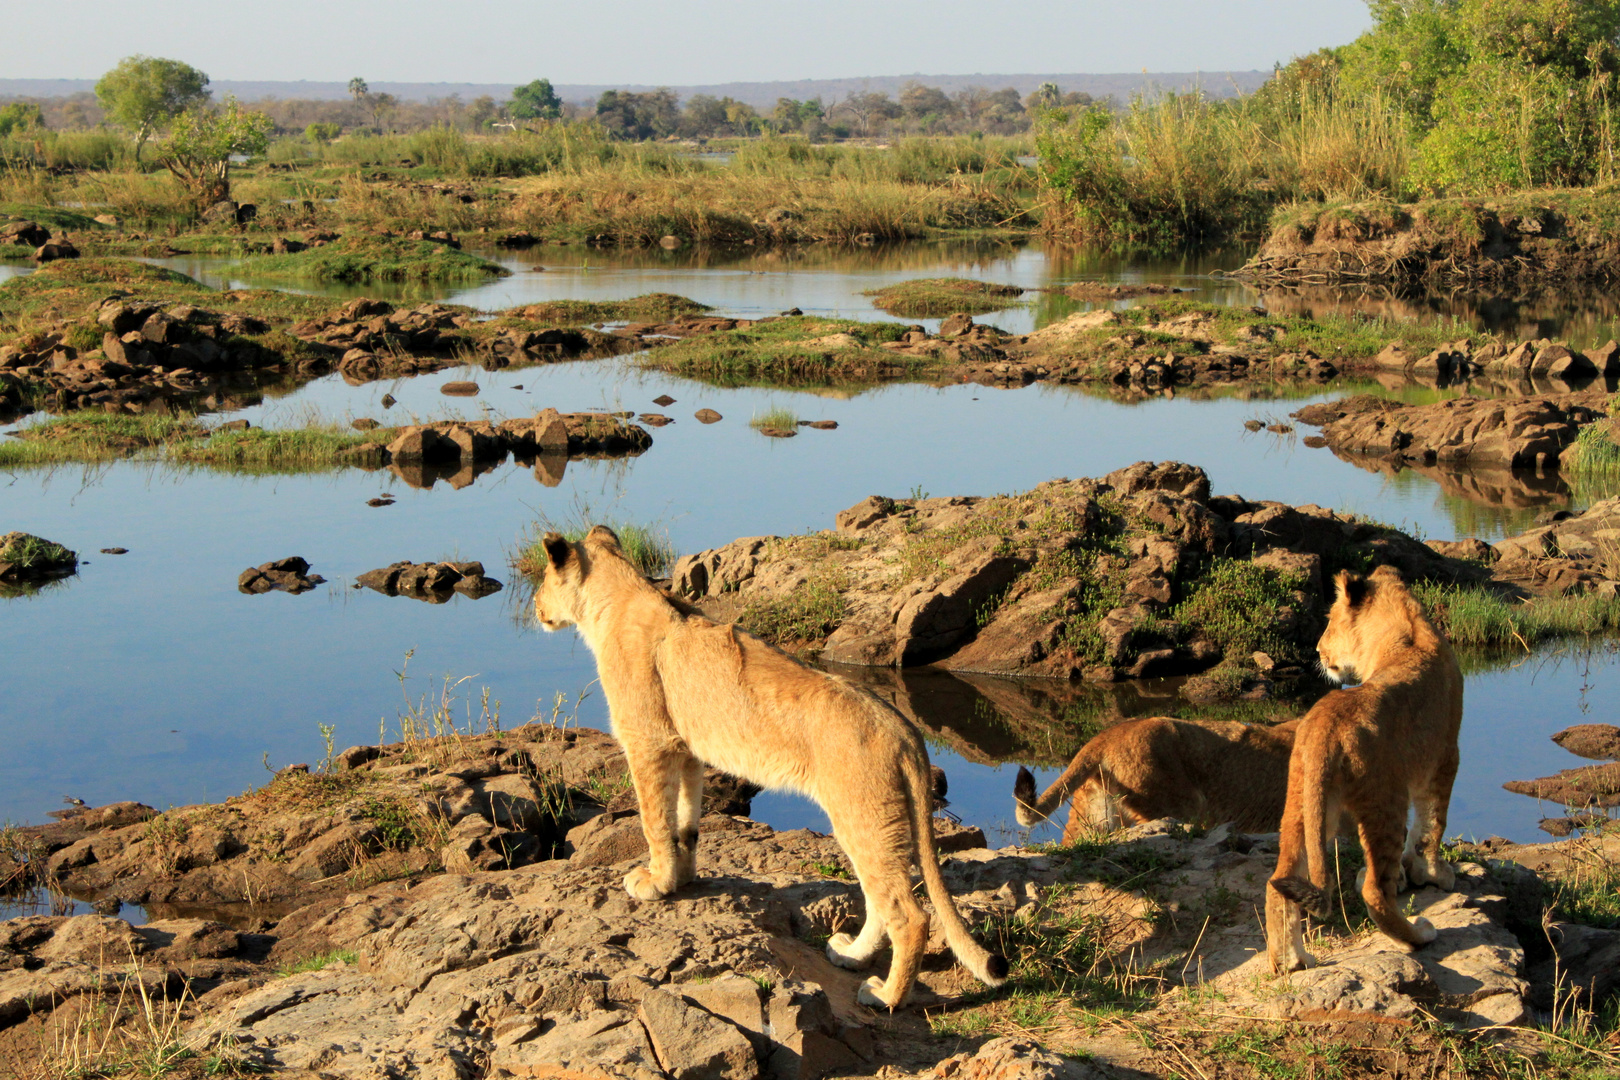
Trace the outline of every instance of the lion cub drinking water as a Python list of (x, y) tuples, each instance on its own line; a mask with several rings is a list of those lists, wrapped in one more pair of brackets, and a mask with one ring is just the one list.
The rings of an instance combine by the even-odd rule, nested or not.
[(1273, 726), (1153, 717), (1122, 721), (1103, 730), (1082, 747), (1063, 774), (1037, 798), (1034, 776), (1021, 766), (1015, 781), (1015, 815), (1020, 826), (1030, 827), (1051, 816), (1063, 800), (1072, 795), (1071, 811), (1060, 842), (1074, 843), (1088, 826), (1108, 830), (1165, 817), (1211, 826), (1229, 822), (1243, 832), (1275, 831), (1283, 811), (1289, 758), (1298, 719)]
[[(1290, 762), (1277, 869), (1266, 890), (1268, 953), (1273, 970), (1281, 973), (1315, 965), (1303, 944), (1300, 905), (1324, 915), (1327, 909), (1328, 843), (1338, 830), (1341, 813), (1356, 823), (1368, 866), (1360, 889), (1373, 920), (1385, 934), (1413, 948), (1433, 941), (1437, 933), (1425, 918), (1409, 923), (1395, 905), (1403, 874), (1413, 884), (1452, 889), (1455, 874), (1439, 855), (1457, 763), (1464, 681), (1450, 644), (1434, 629), (1395, 571), (1382, 566), (1365, 579), (1342, 572), (1336, 577), (1337, 595), (1318, 646), (1322, 669), (1335, 683), (1359, 678), (1358, 687), (1330, 691), (1300, 721)], [(1416, 805), (1416, 820), (1409, 833), (1406, 827), (1409, 805)]]
[(929, 918), (912, 893), (910, 866), (916, 861), (953, 953), (975, 977), (994, 987), (1006, 980), (1007, 961), (974, 941), (942, 880), (932, 829), (932, 786), (925, 744), (919, 732), (900, 713), (840, 679), (811, 669), (733, 626), (718, 625), (677, 605), (651, 585), (625, 558), (613, 531), (598, 525), (576, 546), (554, 532), (542, 538), (548, 566), (535, 599), (535, 615), (547, 631), (575, 625), (595, 656), (615, 735), (626, 751), (651, 860), (627, 874), (624, 887), (639, 900), (660, 900), (694, 878), (705, 763), (769, 788), (810, 795), (829, 815), (835, 835), (852, 861), (865, 899), (866, 922), (857, 937), (836, 934), (827, 945), (828, 958), (843, 967), (863, 968), (888, 939), (894, 947), (888, 979), (869, 978), (858, 993), (863, 1004), (902, 1006), (914, 983), (928, 938)]

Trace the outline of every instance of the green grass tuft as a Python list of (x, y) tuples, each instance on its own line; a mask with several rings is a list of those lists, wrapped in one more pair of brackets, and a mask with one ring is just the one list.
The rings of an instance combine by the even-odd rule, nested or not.
[(750, 426), (761, 431), (795, 431), (799, 421), (796, 413), (784, 407), (773, 405), (764, 412), (755, 414), (750, 421)]

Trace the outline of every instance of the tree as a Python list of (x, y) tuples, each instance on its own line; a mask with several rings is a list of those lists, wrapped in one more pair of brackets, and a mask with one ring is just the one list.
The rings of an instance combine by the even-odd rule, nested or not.
[(192, 194), (200, 207), (207, 207), (230, 197), (229, 170), (232, 155), (255, 156), (265, 153), (274, 123), (266, 113), (248, 110), (234, 99), (227, 99), (222, 109), (201, 107), (185, 111), (175, 118), (170, 135), (157, 146), (158, 161)]
[(180, 61), (136, 55), (124, 59), (113, 69), (102, 76), (95, 88), (97, 99), (110, 119), (135, 133), (137, 164), (144, 143), (159, 129), (184, 111), (201, 107), (209, 98), (208, 75)]
[(561, 115), (562, 103), (549, 80), (541, 78), (514, 89), (509, 111), (513, 117), (524, 120), (537, 119), (553, 120)]
[(665, 87), (649, 93), (638, 93), (615, 90), (605, 91), (598, 100), (596, 107), (596, 118), (609, 133), (622, 138), (637, 140), (654, 138), (675, 132), (680, 124), (676, 98), (673, 92)]
[(375, 95), (368, 95), (369, 106), (375, 123), (379, 130), (391, 119), (398, 110), (399, 104), (398, 100), (394, 95), (387, 93), (380, 93)]
[(952, 115), (955, 111), (955, 105), (946, 94), (938, 88), (911, 82), (903, 87), (899, 98), (899, 102), (906, 115), (914, 119), (929, 117), (943, 118)]
[(326, 143), (338, 137), (342, 130), (340, 124), (329, 122), (312, 122), (305, 127), (305, 135), (308, 140), (315, 143)]
[(498, 107), (493, 97), (489, 95), (481, 95), (473, 100), (468, 109), (467, 118), (474, 129), (480, 129), (492, 122), (498, 114)]
[(835, 106), (835, 110), (852, 117), (860, 128), (863, 135), (870, 135), (875, 122), (886, 119), (894, 119), (900, 115), (900, 107), (883, 92), (864, 92), (859, 94), (852, 94), (842, 102)]
[(0, 136), (40, 129), (46, 127), (40, 105), (18, 102), (0, 106)]
[(369, 87), (366, 81), (358, 76), (348, 80), (348, 91), (352, 99), (358, 104), (369, 94)]

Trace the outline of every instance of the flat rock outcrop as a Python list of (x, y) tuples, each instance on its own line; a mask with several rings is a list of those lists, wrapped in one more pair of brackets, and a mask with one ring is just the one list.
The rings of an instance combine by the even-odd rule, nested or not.
[(1320, 426), (1328, 447), (1344, 456), (1386, 458), (1423, 464), (1440, 463), (1486, 469), (1557, 470), (1562, 452), (1575, 441), (1581, 427), (1607, 416), (1603, 395), (1597, 392), (1503, 399), (1459, 397), (1428, 405), (1409, 405), (1365, 394), (1306, 408), (1293, 415), (1302, 422)]
[[(913, 1004), (892, 1016), (875, 1014), (854, 1000), (864, 974), (827, 964), (820, 942), (862, 917), (860, 890), (837, 873), (843, 855), (833, 839), (804, 830), (780, 832), (742, 818), (710, 815), (698, 841), (699, 879), (663, 903), (632, 900), (620, 882), (633, 857), (612, 862), (575, 856), (499, 872), (452, 873), (319, 899), (255, 934), (196, 919), (137, 926), (98, 916), (17, 919), (0, 925), (0, 1031), (79, 997), (115, 994), (136, 980), (152, 995), (195, 998), (188, 1036), (231, 1047), (249, 1064), (336, 1079), (604, 1076), (629, 1080), (815, 1080), (828, 1074), (930, 1076), (937, 1080), (1091, 1080), (1168, 1073), (1143, 1045), (1121, 1046), (1101, 1032), (1074, 1032), (1068, 1058), (1020, 1038), (964, 1038), (932, 1032), (926, 1018), (978, 986), (951, 961), (936, 928)], [(1457, 892), (1419, 891), (1408, 901), (1439, 930), (1435, 943), (1408, 955), (1380, 937), (1326, 926), (1314, 944), (1323, 966), (1277, 980), (1265, 972), (1264, 942), (1249, 905), (1276, 862), (1275, 837), (1234, 834), (1224, 827), (1197, 838), (1172, 821), (1140, 824), (1102, 844), (1039, 853), (1020, 848), (969, 851), (946, 859), (941, 867), (962, 911), (984, 936), (1014, 943), (1013, 964), (1054, 962), (1041, 945), (1082, 919), (1096, 942), (1093, 971), (1129, 970), (1149, 991), (1132, 1023), (1140, 1031), (1175, 1023), (1213, 989), (1228, 1017), (1399, 1020), (1427, 1015), (1460, 1027), (1524, 1023), (1547, 991), (1511, 928), (1514, 912), (1534, 906), (1535, 874), (1508, 863), (1462, 863)], [(1560, 953), (1592, 1001), (1612, 994), (1612, 938), (1591, 928), (1556, 924)]]
[(899, 500), (875, 496), (837, 514), (837, 529), (801, 537), (751, 537), (679, 560), (669, 587), (722, 621), (736, 621), (768, 638), (837, 663), (877, 666), (935, 665), (955, 671), (1097, 679), (1201, 672), (1225, 662), (1231, 690), (1248, 692), (1304, 674), (1325, 616), (1325, 584), (1339, 566), (1389, 563), (1409, 578), (1483, 582), (1489, 572), (1476, 562), (1448, 557), (1399, 532), (1321, 509), (1211, 495), (1207, 474), (1190, 464), (1141, 462), (1099, 479), (1050, 481), (1020, 495)]
[[(501, 869), (553, 858), (567, 850), (566, 831), (604, 810), (597, 800), (629, 789), (622, 750), (603, 732), (531, 724), (502, 735), (422, 737), (384, 747), (354, 747), (337, 754), (323, 767), (289, 766), (262, 788), (217, 805), (173, 808), (161, 814), (136, 802), (68, 812), (60, 822), (21, 831), (39, 858), (31, 867), (18, 867), (0, 855), (0, 881), (26, 870), (87, 901), (197, 905), (285, 905), (353, 887), (353, 883), (448, 870)], [(706, 805), (744, 813), (754, 790), (711, 772)]]

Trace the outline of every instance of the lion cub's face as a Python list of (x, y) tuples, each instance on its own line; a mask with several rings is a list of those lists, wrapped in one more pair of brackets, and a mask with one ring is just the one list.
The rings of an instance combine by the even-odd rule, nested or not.
[(536, 592), (534, 603), (535, 617), (545, 631), (551, 632), (575, 624), (578, 620), (582, 602), (582, 567), (579, 553), (559, 533), (547, 533), (542, 541), (547, 563), (542, 582)]
[(1343, 571), (1335, 577), (1336, 599), (1329, 612), (1325, 630), (1318, 642), (1319, 663), (1325, 676), (1336, 684), (1362, 682), (1371, 673), (1368, 669), (1376, 665), (1376, 650), (1382, 644), (1379, 621), (1387, 622), (1388, 604), (1382, 605), (1386, 618), (1380, 621), (1374, 609), (1380, 607), (1379, 597), (1381, 590), (1391, 589), (1404, 593), (1404, 586), (1398, 574), (1390, 567), (1380, 567), (1366, 578)]

